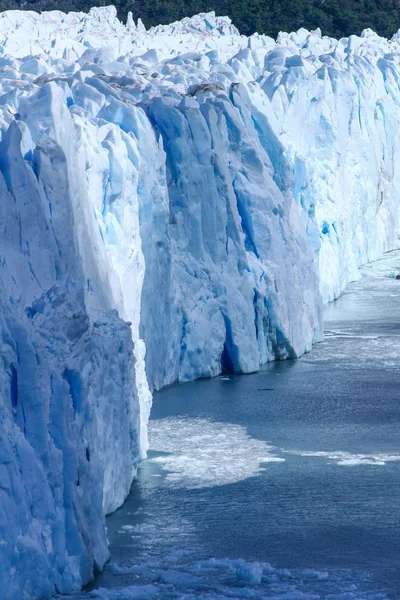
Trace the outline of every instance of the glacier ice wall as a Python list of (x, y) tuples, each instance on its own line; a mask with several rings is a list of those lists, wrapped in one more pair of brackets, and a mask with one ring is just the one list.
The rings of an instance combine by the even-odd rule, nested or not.
[[(244, 86), (238, 84), (229, 87), (227, 92), (218, 88), (208, 89), (194, 87), (189, 95), (172, 104), (159, 97), (152, 98), (146, 106), (146, 113), (162, 141), (165, 154), (168, 219), (160, 252), (162, 269), (152, 274), (153, 260), (148, 260), (143, 291), (141, 330), (147, 349), (147, 370), (150, 382), (157, 387), (173, 381), (212, 376), (224, 371), (251, 372), (267, 361), (277, 358), (293, 358), (307, 351), (320, 334), (320, 306), (312, 257), (298, 210), (289, 191), (292, 184), (292, 178), (281, 147), (265, 118), (254, 109)], [(152, 300), (160, 301), (159, 291), (164, 285), (164, 295), (156, 320), (149, 315), (157, 310)], [(166, 353), (162, 361), (159, 356), (160, 349)]]
[(311, 32), (301, 30), (296, 33), (280, 35), (276, 45), (266, 53), (260, 48), (266, 42), (256, 36), (248, 43), (255, 49), (246, 53), (245, 60), (231, 64), (237, 73), (247, 73), (256, 79), (263, 93), (253, 84), (252, 100), (274, 114), (271, 124), (283, 145), (295, 179), (294, 196), (302, 211), (303, 219), (318, 267), (321, 293), (325, 302), (337, 298), (348, 282), (358, 278), (360, 265), (380, 258), (384, 252), (397, 248), (399, 244), (399, 150), (397, 142), (399, 131), (399, 65), (400, 47), (398, 34), (390, 41), (380, 38), (370, 30), (364, 31), (361, 37), (353, 36), (338, 41), (322, 36), (319, 31)]
[(19, 101), (20, 119), (14, 119), (3, 132), (0, 148), (0, 290), (1, 396), (0, 578), (3, 598), (12, 600), (46, 598), (58, 591), (78, 589), (92, 577), (93, 569), (102, 567), (108, 556), (104, 514), (117, 508), (128, 494), (140, 452), (140, 418), (138, 401), (140, 389), (140, 356), (135, 360), (131, 326), (118, 316), (116, 294), (112, 289), (112, 264), (107, 253), (87, 195), (85, 164), (77, 146), (77, 133), (61, 88), (53, 82), (35, 89), (30, 97)]
[[(126, 27), (119, 22), (112, 6), (105, 9), (94, 9), (89, 13), (42, 13), (7, 11), (0, 19), (3, 59), (8, 79), (15, 59), (21, 61), (23, 81), (43, 80), (56, 76), (81, 80), (80, 100), (86, 113), (95, 118), (104, 104), (89, 86), (105, 96), (117, 96), (124, 103), (128, 100), (136, 105), (146, 103), (157, 97), (168, 98), (176, 103), (191, 85), (211, 83), (228, 92), (230, 85), (240, 83), (247, 89), (252, 104), (266, 119), (281, 143), (294, 180), (292, 191), (299, 206), (318, 268), (320, 287), (324, 302), (337, 297), (348, 281), (357, 278), (359, 266), (381, 256), (383, 252), (397, 247), (399, 221), (397, 191), (398, 65), (399, 39), (397, 35), (389, 42), (366, 29), (362, 35), (336, 40), (321, 36), (320, 31), (280, 34), (277, 41), (256, 34), (248, 38), (241, 36), (227, 18), (216, 18), (212, 13), (146, 31), (140, 21), (136, 26), (129, 16)], [(3, 103), (13, 102), (16, 89), (9, 91)], [(106, 79), (114, 90), (111, 95)], [(118, 85), (122, 95), (115, 90)]]
[[(79, 176), (66, 157), (68, 119), (66, 114), (55, 120), (52, 137), (43, 134), (35, 144), (26, 122), (11, 122), (0, 144), (0, 220), (1, 358), (1, 397), (0, 577), (3, 598), (48, 598), (56, 589), (66, 591), (78, 588), (90, 578), (94, 567), (102, 567), (108, 555), (103, 513), (117, 507), (127, 495), (138, 458), (139, 411), (134, 391), (135, 382), (132, 338), (129, 325), (120, 319), (108, 301), (98, 266), (85, 241), (88, 231), (79, 190)], [(51, 88), (41, 90), (41, 107), (46, 113), (53, 100), (64, 110)]]
[(399, 40), (384, 41), (370, 31), (341, 41), (321, 37), (320, 31), (281, 34), (276, 42), (264, 36), (241, 37), (229, 20), (209, 13), (146, 31), (141, 22), (120, 24), (113, 6), (84, 13), (42, 13), (11, 11), (0, 13), (0, 175), (1, 397), (0, 578), (8, 600), (47, 598), (54, 592), (77, 589), (108, 559), (103, 514), (114, 510), (126, 498), (138, 460), (147, 450), (146, 426), (151, 404), (151, 390), (175, 381), (215, 375), (223, 371), (252, 372), (269, 360), (298, 357), (322, 337), (321, 301), (336, 297), (364, 263), (397, 246), (399, 229), (398, 169)]

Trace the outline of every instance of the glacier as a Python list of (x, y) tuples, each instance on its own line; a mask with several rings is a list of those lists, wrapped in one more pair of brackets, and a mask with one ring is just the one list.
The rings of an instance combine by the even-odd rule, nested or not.
[(120, 23), (113, 6), (82, 13), (11, 11), (0, 13), (0, 192), (1, 380), (0, 579), (5, 600), (37, 600), (79, 589), (108, 558), (104, 515), (116, 509), (126, 499), (139, 460), (145, 456), (152, 390), (176, 382), (228, 372), (252, 373), (268, 361), (299, 357), (322, 339), (322, 303), (336, 298), (348, 282), (358, 278), (360, 266), (399, 246), (399, 175), (400, 34), (388, 41), (368, 30), (340, 41), (321, 36), (320, 30), (280, 34), (276, 41), (261, 35), (241, 36), (229, 19), (209, 13), (147, 31), (141, 22)]

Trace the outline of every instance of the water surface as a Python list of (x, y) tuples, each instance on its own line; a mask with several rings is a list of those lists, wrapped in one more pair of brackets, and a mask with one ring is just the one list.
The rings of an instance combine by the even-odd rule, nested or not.
[(107, 519), (112, 562), (91, 588), (93, 597), (130, 598), (193, 598), (360, 599), (385, 598), (400, 599), (400, 443), (399, 360), (400, 338), (400, 282), (393, 278), (400, 269), (400, 253), (396, 252), (363, 270), (364, 279), (350, 285), (341, 298), (325, 308), (326, 340), (300, 360), (273, 363), (257, 374), (245, 376), (231, 375), (168, 387), (155, 395), (151, 419), (149, 460), (143, 462), (126, 504)]

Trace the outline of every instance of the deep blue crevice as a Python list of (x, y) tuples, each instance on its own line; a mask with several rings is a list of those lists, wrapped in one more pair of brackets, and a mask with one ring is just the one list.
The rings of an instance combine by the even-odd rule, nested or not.
[(257, 307), (259, 296), (258, 292), (255, 288), (254, 291), (253, 303), (254, 311), (254, 323), (256, 335), (256, 336), (257, 341), (259, 337), (258, 318), (258, 311)]
[(241, 220), (242, 230), (244, 234), (245, 238), (244, 242), (246, 251), (251, 252), (258, 258), (259, 256), (254, 239), (254, 236), (252, 220), (248, 210), (244, 203), (242, 201), (241, 194), (234, 187), (237, 203), (237, 207)]
[(329, 225), (326, 221), (323, 223), (322, 230), (322, 234), (326, 235), (327, 234), (329, 233), (330, 229)]
[(223, 349), (221, 356), (221, 369), (222, 373), (234, 373), (239, 371), (238, 366), (238, 350), (237, 346), (233, 343), (232, 330), (230, 319), (224, 314), (223, 314), (226, 330), (226, 337)]
[(82, 383), (80, 374), (76, 371), (69, 369), (65, 369), (63, 375), (64, 380), (68, 382), (69, 388), (69, 392), (72, 399), (73, 407), (75, 413), (80, 412), (82, 406), (83, 400), (83, 394)]
[(15, 365), (11, 365), (11, 383), (10, 388), (11, 404), (13, 408), (16, 408), (18, 404), (18, 374), (14, 366)]

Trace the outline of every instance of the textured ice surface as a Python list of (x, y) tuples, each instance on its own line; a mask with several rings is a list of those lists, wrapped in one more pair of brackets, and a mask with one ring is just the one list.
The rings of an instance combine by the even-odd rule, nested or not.
[(164, 453), (150, 460), (160, 464), (168, 473), (165, 482), (180, 487), (198, 488), (229, 484), (258, 475), (263, 463), (285, 461), (273, 454), (273, 447), (262, 441), (249, 437), (245, 428), (238, 425), (214, 422), (206, 419), (171, 418), (156, 420), (150, 420), (149, 427), (150, 450)]
[(109, 299), (105, 276), (87, 241), (90, 231), (80, 169), (70, 148), (73, 125), (66, 107), (60, 101), (51, 114), (50, 105), (57, 100), (57, 88), (49, 88), (41, 94), (37, 116), (46, 115), (53, 138), (43, 135), (34, 143), (29, 128), (29, 114), (24, 124), (12, 123), (3, 136), (0, 146), (0, 298), (1, 406), (0, 575), (3, 597), (8, 600), (46, 598), (57, 590), (77, 589), (90, 578), (94, 567), (101, 567), (108, 555), (103, 513), (117, 507), (127, 496), (138, 458), (139, 411), (136, 398), (132, 338), (128, 324), (121, 320)]
[(337, 296), (349, 280), (359, 277), (359, 266), (397, 245), (399, 213), (399, 37), (387, 42), (369, 31), (338, 42), (304, 30), (273, 40), (263, 36), (241, 37), (228, 19), (205, 14), (146, 32), (141, 22), (119, 23), (114, 7), (92, 9), (88, 15), (8, 11), (0, 14), (0, 182), (1, 406), (0, 577), (7, 600), (47, 598), (54, 590), (76, 590), (107, 557), (103, 513), (118, 507), (128, 491), (139, 455), (145, 455), (152, 388), (227, 371), (252, 372), (268, 360), (298, 357), (322, 334), (320, 287), (324, 300)]
[[(76, 147), (84, 173), (94, 230), (107, 261), (113, 300), (122, 318), (132, 322), (134, 343), (141, 338), (145, 344), (135, 343), (136, 370), (144, 374), (144, 345), (146, 349), (146, 371), (150, 387), (160, 387), (173, 381), (218, 374), (222, 370), (251, 372), (270, 359), (299, 356), (321, 337), (321, 307), (312, 252), (293, 192), (293, 172), (270, 121), (274, 116), (254, 103), (247, 76), (239, 77), (229, 62), (251, 43), (232, 26), (229, 19), (203, 15), (148, 32), (130, 22), (127, 28), (117, 21), (115, 8), (93, 9), (89, 15), (52, 13), (3, 13), (0, 22), (6, 37), (3, 47), (5, 65), (2, 104), (4, 130), (15, 116), (21, 124), (34, 112), (33, 95), (39, 100), (50, 88), (68, 110), (75, 127)], [(144, 424), (149, 408), (150, 396), (145, 384), (138, 390)], [(34, 141), (50, 127), (35, 116)], [(273, 41), (260, 38), (265, 52)], [(143, 449), (147, 445), (143, 429)]]
[(263, 568), (259, 563), (255, 562), (256, 563), (247, 563), (239, 567), (236, 572), (237, 578), (238, 580), (246, 583), (252, 585), (257, 585), (261, 584), (263, 573)]
[(226, 19), (202, 16), (147, 33), (141, 24), (120, 24), (113, 8), (93, 9), (88, 15), (13, 11), (0, 14), (0, 123), (1, 297), (2, 391), (0, 539), (0, 577), (7, 600), (46, 598), (56, 590), (74, 590), (90, 578), (94, 566), (101, 568), (108, 555), (103, 515), (120, 505), (129, 490), (137, 461), (147, 450), (146, 424), (151, 402), (150, 388), (228, 370), (251, 372), (270, 359), (299, 356), (321, 335), (321, 307), (312, 253), (292, 192), (292, 175), (283, 150), (266, 117), (255, 109), (245, 85), (238, 85), (227, 61), (248, 43)]

